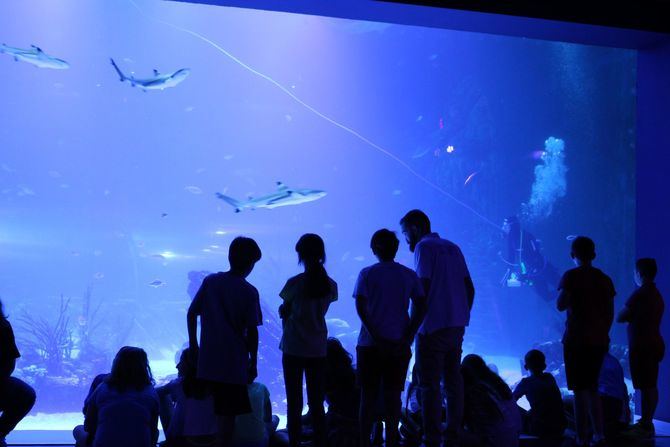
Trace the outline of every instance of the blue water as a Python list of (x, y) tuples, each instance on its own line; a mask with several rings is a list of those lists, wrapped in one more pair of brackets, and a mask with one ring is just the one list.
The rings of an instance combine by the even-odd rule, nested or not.
[[(329, 272), (338, 283), (341, 295), (328, 314), (330, 331), (353, 352), (359, 327), (351, 292), (359, 270), (375, 261), (368, 247), (372, 233), (383, 226), (398, 231), (398, 221), (407, 210), (421, 207), (431, 218), (436, 231), (462, 245), (478, 291), (471, 324), (466, 334), (465, 351), (479, 353), (500, 364), (510, 382), (521, 375), (519, 359), (532, 345), (559, 339), (562, 318), (530, 283), (513, 288), (504, 280), (508, 267), (499, 254), (508, 250), (500, 229), (504, 217), (520, 213), (524, 227), (542, 241), (544, 259), (560, 272), (570, 267), (568, 235), (588, 234), (598, 243), (598, 264), (616, 280), (619, 306), (633, 285), (635, 52), (631, 51), (424, 28), (148, 0), (31, 2), (8, 0), (0, 19), (0, 41), (22, 49), (34, 44), (71, 65), (66, 71), (38, 68), (0, 53), (0, 295), (16, 331), (22, 355), (17, 374), (36, 386), (39, 395), (31, 427), (60, 426), (48, 417), (78, 412), (92, 376), (107, 369), (118, 347), (130, 344), (146, 348), (159, 382), (174, 373), (174, 356), (187, 340), (185, 313), (202, 273), (227, 269), (227, 244), (240, 233), (257, 239), (264, 255), (249, 279), (260, 290), (265, 322), (261, 334), (260, 380), (270, 386), (277, 414), (285, 411), (279, 352), (278, 293), (286, 279), (299, 271), (293, 246), (303, 232), (317, 232), (326, 240)], [(241, 200), (273, 193), (279, 180), (290, 187), (324, 190), (328, 195), (307, 204), (238, 212), (215, 196), (216, 191)], [(175, 88), (145, 92), (120, 81), (108, 58), (140, 79), (189, 67), (191, 74)], [(412, 267), (412, 256), (403, 243), (397, 260)], [(41, 326), (61, 335), (30, 333)], [(46, 338), (62, 346), (46, 350)]]

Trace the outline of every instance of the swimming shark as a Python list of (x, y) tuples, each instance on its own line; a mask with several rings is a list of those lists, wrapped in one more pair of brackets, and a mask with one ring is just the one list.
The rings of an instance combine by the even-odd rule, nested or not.
[(22, 49), (8, 46), (4, 44), (0, 44), (0, 54), (7, 54), (13, 57), (15, 61), (22, 61), (33, 65), (40, 68), (61, 69), (67, 69), (71, 66), (67, 62), (49, 55), (40, 48), (32, 44), (30, 49)]
[(235, 207), (235, 212), (237, 213), (245, 209), (251, 209), (264, 208), (271, 209), (283, 206), (296, 205), (316, 200), (325, 196), (326, 192), (321, 190), (305, 189), (292, 189), (285, 185), (281, 182), (277, 182), (277, 191), (273, 193), (257, 198), (250, 198), (245, 201), (239, 201), (217, 192), (216, 196), (220, 199)]
[(190, 73), (190, 69), (186, 68), (170, 73), (161, 74), (157, 70), (153, 69), (153, 77), (142, 79), (137, 79), (132, 76), (125, 75), (118, 67), (114, 60), (110, 59), (112, 65), (119, 76), (121, 82), (128, 82), (133, 87), (137, 86), (144, 91), (151, 90), (164, 90), (165, 88), (174, 87), (183, 81)]

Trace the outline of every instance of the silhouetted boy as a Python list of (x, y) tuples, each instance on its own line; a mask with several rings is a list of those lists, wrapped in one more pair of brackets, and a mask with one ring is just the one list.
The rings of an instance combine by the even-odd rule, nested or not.
[[(187, 318), (189, 341), (189, 348), (197, 357), (197, 378), (207, 381), (214, 403), (214, 410), (218, 418), (217, 446), (230, 446), (234, 428), (235, 416), (252, 412), (247, 389), (248, 382), (257, 376), (258, 326), (262, 325), (262, 318), (258, 290), (245, 280), (261, 256), (261, 252), (254, 239), (238, 237), (230, 243), (229, 254), (230, 270), (209, 275), (205, 278), (189, 308)], [(201, 319), (200, 344), (197, 338), (197, 317)]]
[[(380, 389), (383, 388), (384, 415), (386, 430), (386, 446), (396, 447), (398, 443), (398, 427), (401, 408), (401, 394), (404, 389), (411, 352), (410, 346), (425, 315), (425, 299), (423, 289), (417, 274), (412, 270), (394, 261), (399, 244), (396, 234), (389, 230), (383, 229), (376, 232), (371, 239), (371, 249), (380, 262), (361, 270), (354, 291), (357, 311), (362, 323), (357, 349), (357, 367), (361, 392), (361, 403), (359, 419), (361, 428), (361, 447), (368, 447)], [(411, 317), (409, 312), (410, 300), (412, 304)]]
[(559, 285), (560, 294), (557, 303), (558, 310), (567, 312), (566, 327), (563, 338), (565, 370), (569, 389), (573, 391), (575, 396), (575, 417), (577, 432), (577, 445), (588, 445), (588, 430), (589, 416), (593, 425), (593, 434), (595, 445), (604, 445), (603, 411), (598, 392), (598, 379), (604, 357), (608, 350), (610, 340), (609, 333), (613, 319), (613, 299), (616, 293), (611, 279), (600, 270), (591, 265), (596, 256), (594, 241), (586, 237), (578, 236), (572, 243), (571, 256), (577, 267), (564, 273)]
[(524, 367), (531, 375), (522, 379), (515, 389), (513, 395), (515, 401), (525, 396), (530, 404), (530, 410), (527, 414), (524, 421), (524, 430), (529, 434), (543, 438), (557, 439), (561, 438), (566, 427), (566, 421), (561, 393), (553, 376), (549, 373), (545, 372), (546, 366), (545, 356), (541, 351), (533, 349), (526, 354)]
[(649, 258), (641, 258), (636, 263), (636, 271), (635, 280), (639, 287), (631, 296), (624, 307), (617, 316), (617, 322), (628, 324), (629, 357), (630, 367), (634, 388), (640, 391), (641, 403), (641, 418), (627, 434), (643, 438), (649, 438), (655, 435), (653, 419), (658, 400), (658, 392), (657, 383), (660, 363), (664, 356), (665, 346), (660, 330), (660, 326), (664, 309), (664, 301), (654, 282), (657, 271), (656, 260)]

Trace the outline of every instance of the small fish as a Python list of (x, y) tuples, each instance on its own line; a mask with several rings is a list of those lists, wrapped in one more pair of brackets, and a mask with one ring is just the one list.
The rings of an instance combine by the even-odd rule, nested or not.
[(138, 240), (137, 245), (139, 248), (143, 248), (145, 246), (145, 242), (143, 241), (139, 241)]
[(440, 117), (439, 122), (439, 128), (442, 129), (444, 128), (444, 122), (442, 117)]
[(567, 241), (572, 241), (576, 239), (579, 236), (575, 235), (569, 235), (565, 237)]
[(344, 262), (349, 258), (350, 254), (350, 252), (345, 252), (341, 258), (341, 261)]
[(438, 148), (434, 150), (434, 153), (433, 151), (435, 157), (440, 157), (441, 153), (441, 150)]
[(342, 319), (336, 318), (330, 318), (326, 320), (327, 324), (335, 328), (346, 329), (350, 328), (350, 327), (349, 323)]
[(286, 114), (285, 116), (285, 120), (288, 122), (290, 122), (294, 119), (293, 118), (290, 114)]
[(330, 223), (327, 223), (323, 224), (323, 226), (325, 229), (331, 229), (335, 228), (335, 225)]
[(150, 258), (158, 259), (163, 260), (167, 259), (166, 258), (164, 255), (160, 254), (153, 254), (149, 256), (151, 257)]
[(188, 113), (189, 113), (196, 109), (195, 108), (194, 106), (189, 106), (185, 108), (184, 111)]
[(403, 192), (399, 189), (397, 189), (392, 191), (392, 195), (397, 196), (401, 195), (402, 193)]
[(22, 197), (25, 196), (35, 196), (36, 194), (33, 190), (23, 185), (19, 185), (17, 195)]
[(168, 213), (164, 213), (166, 212), (162, 213), (161, 214), (161, 218), (164, 218), (168, 216)]
[(228, 154), (224, 155), (223, 159), (227, 161), (232, 160), (234, 157), (235, 156), (231, 154)]
[(184, 189), (188, 192), (194, 194), (202, 194), (202, 189), (196, 186), (192, 186), (192, 185), (190, 186), (186, 186)]
[(4, 163), (0, 165), (1, 169), (5, 172), (10, 173), (14, 172), (14, 171), (11, 167)]
[(352, 259), (356, 260), (354, 261), (361, 262), (365, 260), (365, 257), (363, 256), (357, 256)]
[(464, 182), (464, 186), (467, 186), (478, 173), (478, 171), (475, 171), (468, 176)]
[(155, 279), (148, 284), (150, 287), (157, 288), (164, 286), (165, 286), (166, 283), (158, 279)]
[(228, 234), (227, 233), (227, 231), (223, 230), (219, 230), (215, 231), (215, 234), (220, 236)]
[(80, 252), (75, 250), (71, 250), (73, 251), (70, 251), (70, 255), (72, 255), (72, 256), (76, 257), (80, 256)]
[(69, 189), (70, 187), (70, 185), (66, 183), (63, 183), (59, 185), (60, 188), (65, 189)]
[(96, 272), (93, 276), (95, 279), (100, 280), (104, 278), (104, 273), (100, 272)]
[(454, 146), (450, 145), (446, 147), (446, 152), (449, 153), (453, 153), (455, 150)]
[(200, 168), (195, 171), (197, 175), (198, 174), (201, 174), (207, 171), (206, 170), (205, 168)]
[(419, 115), (419, 117), (418, 115), (415, 121), (418, 122), (422, 121), (423, 119), (423, 115)]
[(62, 177), (61, 173), (55, 170), (50, 170), (49, 172), (48, 170), (48, 175), (52, 178), (57, 179), (55, 178), (60, 178)]
[(432, 61), (436, 60), (438, 58), (438, 54), (432, 54), (429, 56), (429, 60)]
[(93, 253), (94, 256), (98, 257), (102, 255), (104, 253), (100, 250), (94, 250)]
[(55, 88), (60, 89), (62, 89), (64, 86), (64, 84), (60, 83), (59, 84), (58, 82), (53, 84)]

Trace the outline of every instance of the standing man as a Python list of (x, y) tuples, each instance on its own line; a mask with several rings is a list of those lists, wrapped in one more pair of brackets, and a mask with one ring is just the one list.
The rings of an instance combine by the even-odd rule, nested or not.
[(440, 384), (443, 380), (447, 398), (447, 425), (445, 446), (458, 446), (463, 419), (464, 391), (460, 368), (464, 331), (469, 322), (475, 291), (463, 254), (457, 245), (432, 232), (429, 218), (421, 210), (412, 210), (401, 219), (400, 224), (410, 249), (415, 255), (416, 272), (422, 282), (427, 300), (427, 314), (419, 330), (416, 345), (416, 360), (418, 368), (424, 430), (424, 442), (426, 447), (439, 447), (442, 441), (441, 434), (442, 396)]

